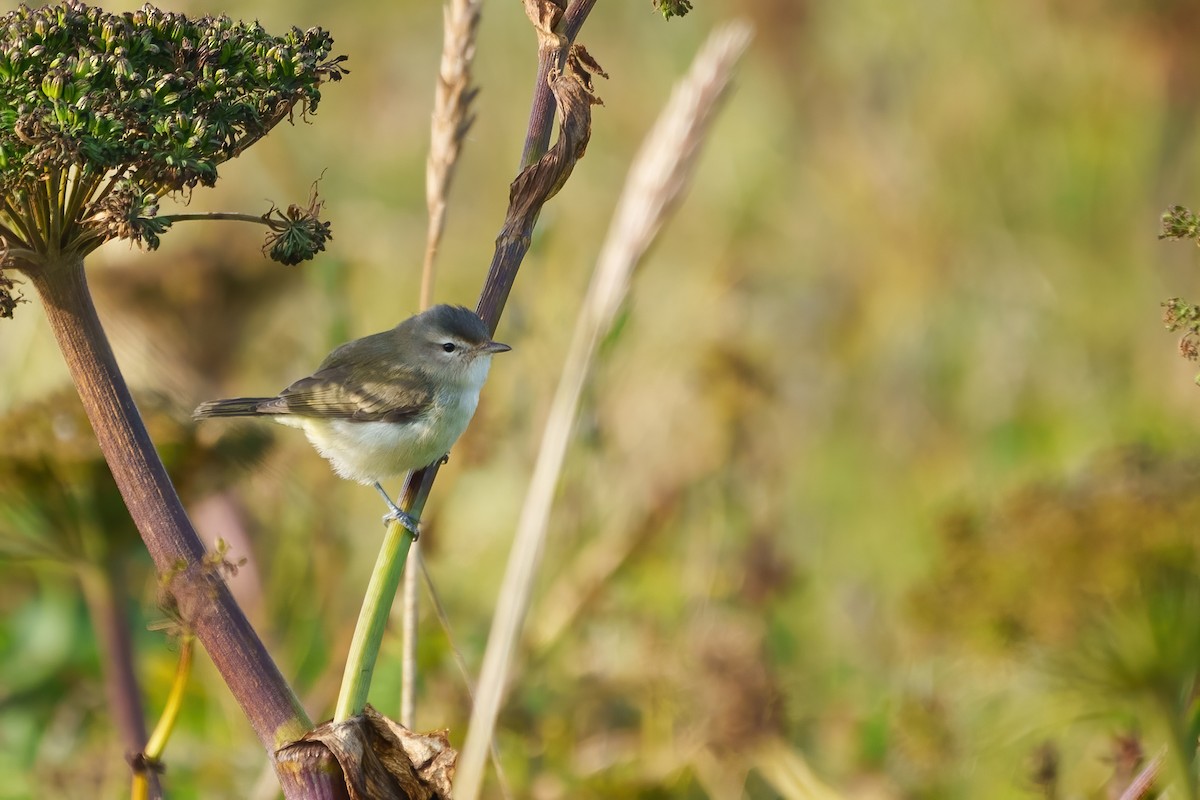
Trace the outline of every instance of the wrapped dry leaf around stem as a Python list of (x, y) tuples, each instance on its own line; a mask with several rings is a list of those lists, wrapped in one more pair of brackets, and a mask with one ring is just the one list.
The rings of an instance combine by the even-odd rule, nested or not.
[(346, 779), (346, 789), (351, 800), (450, 800), (457, 752), (450, 747), (446, 730), (420, 735), (385, 717), (368, 705), (363, 713), (340, 723), (329, 722), (316, 727), (297, 742), (290, 744), (276, 754), (281, 763), (299, 765), (319, 755), (314, 745), (333, 753)]

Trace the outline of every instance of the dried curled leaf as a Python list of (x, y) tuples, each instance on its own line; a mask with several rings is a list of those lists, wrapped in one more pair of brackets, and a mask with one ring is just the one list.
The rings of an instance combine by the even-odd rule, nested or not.
[(419, 735), (380, 714), (368, 705), (362, 714), (340, 723), (329, 722), (315, 728), (298, 741), (284, 746), (275, 755), (282, 765), (295, 764), (298, 768), (308, 761), (321, 759), (324, 754), (311, 748), (318, 743), (332, 753), (342, 770), (350, 800), (451, 800), (453, 778), (458, 754), (449, 744), (446, 730)]
[(560, 0), (524, 0), (524, 6), (527, 17), (533, 25), (537, 34), (539, 43), (539, 49), (553, 49), (561, 46), (563, 40), (555, 31), (565, 9), (565, 3)]
[(568, 58), (565, 70), (552, 72), (549, 79), (551, 89), (560, 110), (560, 136), (547, 153), (520, 173), (510, 186), (510, 204), (505, 226), (507, 230), (512, 223), (525, 220), (558, 192), (569, 177), (576, 162), (584, 156), (591, 133), (591, 106), (602, 103), (592, 90), (592, 74), (586, 67), (596, 62), (589, 55), (586, 59)]

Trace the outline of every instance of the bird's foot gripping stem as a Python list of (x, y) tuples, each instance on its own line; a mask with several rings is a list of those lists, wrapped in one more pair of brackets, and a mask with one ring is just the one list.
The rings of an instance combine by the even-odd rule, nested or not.
[(383, 517), (383, 523), (385, 527), (393, 521), (397, 521), (404, 527), (413, 534), (414, 541), (420, 538), (419, 523), (417, 519), (397, 506), (380, 484), (376, 482), (374, 486), (383, 498), (390, 510)]

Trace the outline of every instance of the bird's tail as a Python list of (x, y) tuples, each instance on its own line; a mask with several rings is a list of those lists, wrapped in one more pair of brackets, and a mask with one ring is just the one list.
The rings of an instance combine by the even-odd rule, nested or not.
[(251, 416), (259, 414), (259, 406), (274, 398), (258, 397), (248, 397), (216, 400), (205, 402), (198, 406), (193, 413), (193, 419), (202, 419), (216, 417), (228, 417)]

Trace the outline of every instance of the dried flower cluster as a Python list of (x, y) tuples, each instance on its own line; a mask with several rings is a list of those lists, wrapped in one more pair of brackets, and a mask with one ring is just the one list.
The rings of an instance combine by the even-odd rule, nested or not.
[(1159, 236), (1160, 239), (1188, 239), (1195, 240), (1200, 246), (1200, 217), (1186, 207), (1179, 205), (1175, 205), (1162, 214), (1162, 230)]
[(0, 271), (0, 318), (11, 318), (17, 304), (23, 302), (23, 297), (21, 293), (15, 290), (16, 281)]
[(1179, 298), (1172, 298), (1162, 303), (1164, 309), (1163, 320), (1167, 330), (1174, 332), (1183, 331), (1185, 335), (1180, 339), (1179, 347), (1181, 355), (1190, 360), (1194, 361), (1200, 359), (1200, 345), (1197, 340), (1200, 339), (1200, 306), (1188, 303)]
[[(1179, 298), (1172, 298), (1162, 303), (1164, 310), (1163, 322), (1169, 331), (1176, 332), (1183, 331), (1179, 344), (1180, 354), (1185, 358), (1192, 361), (1200, 360), (1200, 306), (1188, 303)], [(1182, 205), (1174, 205), (1163, 213), (1160, 239), (1183, 240), (1193, 240), (1200, 246), (1200, 216)], [(1195, 380), (1200, 384), (1200, 374)]]
[(40, 255), (85, 254), (111, 238), (128, 238), (153, 249), (171, 220), (157, 217), (157, 201), (165, 195), (215, 184), (220, 164), (237, 156), (283, 120), (316, 111), (323, 82), (342, 78), (344, 57), (331, 55), (332, 37), (320, 27), (273, 37), (256, 23), (236, 21), (224, 16), (192, 19), (146, 5), (138, 12), (114, 14), (71, 0), (36, 9), (23, 6), (0, 17), (0, 232), (9, 249), (9, 266), (36, 267)]
[(319, 214), (325, 203), (319, 199), (315, 186), (309, 204), (306, 208), (295, 204), (290, 205), (285, 213), (274, 207), (263, 216), (264, 223), (273, 231), (268, 237), (263, 249), (273, 260), (288, 265), (294, 265), (313, 257), (316, 253), (324, 250), (324, 243), (332, 238), (330, 223), (320, 220)]

